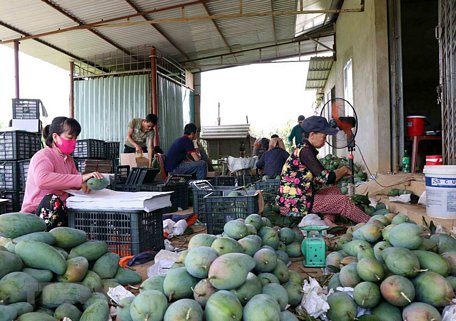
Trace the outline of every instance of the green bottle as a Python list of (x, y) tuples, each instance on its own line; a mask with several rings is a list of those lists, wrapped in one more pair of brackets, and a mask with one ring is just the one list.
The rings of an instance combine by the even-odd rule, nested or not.
[(402, 159), (402, 171), (405, 173), (410, 173), (410, 157), (409, 157), (406, 149), (404, 152), (404, 155)]

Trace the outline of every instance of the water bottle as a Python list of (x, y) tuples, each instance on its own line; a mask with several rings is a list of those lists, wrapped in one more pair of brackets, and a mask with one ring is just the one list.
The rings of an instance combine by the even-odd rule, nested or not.
[(402, 159), (402, 171), (405, 173), (410, 173), (410, 158), (407, 153), (407, 150), (405, 150), (404, 153), (404, 155)]

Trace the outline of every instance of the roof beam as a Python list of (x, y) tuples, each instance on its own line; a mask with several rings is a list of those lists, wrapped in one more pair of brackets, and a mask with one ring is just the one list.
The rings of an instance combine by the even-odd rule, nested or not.
[[(76, 60), (86, 63), (86, 64), (105, 71), (107, 70), (102, 68), (103, 67), (98, 66), (92, 62), (80, 57), (73, 54), (48, 42), (41, 39), (32, 39), (35, 41), (55, 50), (64, 54)], [(2, 21), (0, 21), (0, 25), (17, 33), (26, 36), (30, 36), (30, 34), (17, 28), (6, 23)]]
[[(275, 17), (273, 16), (271, 16), (272, 24), (273, 31), (274, 43), (277, 44), (276, 25), (275, 27)], [(274, 5), (273, 0), (270, 0), (271, 9), (273, 12), (274, 8)], [(276, 54), (278, 57), (278, 49), (276, 46)]]
[[(154, 24), (150, 24), (161, 36), (165, 38), (167, 42), (168, 42), (182, 55), (187, 59), (189, 59), (188, 55), (167, 35), (159, 26)], [(133, 1), (134, 0), (123, 0), (126, 2), (141, 16), (147, 21), (149, 20), (146, 13), (141, 12), (137, 6)]]
[[(77, 17), (70, 13), (66, 11), (61, 7), (50, 0), (40, 0), (43, 2), (75, 22), (79, 25), (84, 25), (84, 22)], [(136, 60), (136, 58), (134, 58), (132, 53), (128, 50), (124, 48), (98, 31), (91, 28), (86, 29), (116, 48), (120, 50), (132, 58)]]

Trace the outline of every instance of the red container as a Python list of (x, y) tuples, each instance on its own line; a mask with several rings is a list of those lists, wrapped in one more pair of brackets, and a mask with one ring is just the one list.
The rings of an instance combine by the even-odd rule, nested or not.
[(426, 165), (443, 165), (443, 159), (442, 155), (426, 155)]
[(423, 116), (413, 115), (415, 116), (408, 116), (406, 117), (407, 131), (407, 136), (411, 137), (414, 136), (421, 136), (425, 134), (425, 122), (426, 118), (427, 117)]

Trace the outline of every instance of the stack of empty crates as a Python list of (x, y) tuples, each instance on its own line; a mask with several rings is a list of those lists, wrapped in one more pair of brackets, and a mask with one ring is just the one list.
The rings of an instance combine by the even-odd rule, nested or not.
[(28, 168), (30, 162), (30, 158), (41, 148), (41, 134), (24, 131), (5, 131), (0, 133), (0, 198), (5, 198), (11, 200), (7, 203), (6, 212), (14, 212), (19, 211), (22, 205)]
[(41, 104), (41, 100), (37, 99), (20, 99), (12, 99), (13, 123), (14, 127), (23, 126), (30, 128), (34, 128), (34, 132), (27, 131), (23, 130), (7, 131), (0, 132), (0, 198), (4, 198), (10, 200), (6, 204), (5, 212), (15, 212), (21, 209), (30, 159), (41, 147), (40, 120), (39, 122), (40, 115), (39, 111)]
[(91, 139), (84, 139), (82, 140), (78, 140), (73, 155), (75, 162), (79, 172), (84, 173), (96, 171), (103, 173), (113, 173), (119, 156), (120, 142), (104, 142), (103, 140)]

